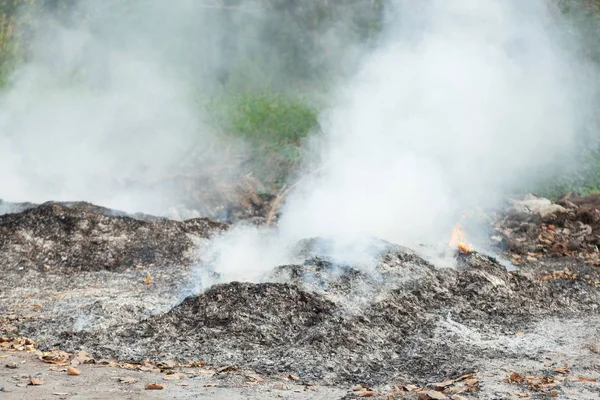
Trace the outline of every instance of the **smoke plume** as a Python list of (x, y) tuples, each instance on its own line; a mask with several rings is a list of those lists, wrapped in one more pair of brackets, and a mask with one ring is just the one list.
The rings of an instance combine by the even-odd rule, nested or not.
[[(278, 229), (268, 241), (241, 249), (251, 254), (235, 254), (241, 248), (229, 244), (249, 241), (236, 230), (215, 244), (218, 270), (227, 271), (230, 278), (260, 279), (260, 264), (263, 272), (271, 268), (273, 238), (277, 238), (277, 248), (290, 247), (298, 239), (317, 236), (334, 238), (337, 246), (330, 250), (332, 257), (340, 262), (367, 265), (372, 252), (366, 238), (374, 237), (409, 246), (447, 244), (451, 227), (465, 211), (491, 206), (506, 192), (548, 168), (574, 144), (585, 114), (588, 92), (579, 77), (581, 65), (576, 62), (547, 2), (528, 2), (505, 0), (432, 0), (423, 2), (399, 1), (394, 3), (378, 48), (362, 60), (357, 74), (339, 89), (336, 103), (320, 117), (324, 136), (315, 139), (319, 162), (316, 168), (298, 184), (285, 205)], [(253, 268), (247, 269), (244, 258), (252, 261)]]

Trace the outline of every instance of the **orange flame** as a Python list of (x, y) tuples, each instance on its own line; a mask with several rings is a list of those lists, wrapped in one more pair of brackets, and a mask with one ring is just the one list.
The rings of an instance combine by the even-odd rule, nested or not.
[(450, 247), (456, 247), (460, 253), (465, 254), (469, 254), (472, 250), (472, 246), (468, 243), (460, 222), (452, 228), (451, 238), (449, 243)]

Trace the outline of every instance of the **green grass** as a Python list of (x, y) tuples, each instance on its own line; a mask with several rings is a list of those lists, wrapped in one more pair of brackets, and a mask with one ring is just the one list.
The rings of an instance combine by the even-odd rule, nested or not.
[(229, 137), (246, 144), (250, 152), (250, 161), (246, 167), (265, 184), (279, 186), (284, 182), (289, 173), (297, 167), (302, 161), (302, 150), (305, 137), (319, 130), (318, 117), (319, 110), (308, 101), (300, 96), (285, 95), (280, 93), (265, 90), (250, 92), (229, 94), (211, 102), (210, 106), (216, 119), (212, 122)]

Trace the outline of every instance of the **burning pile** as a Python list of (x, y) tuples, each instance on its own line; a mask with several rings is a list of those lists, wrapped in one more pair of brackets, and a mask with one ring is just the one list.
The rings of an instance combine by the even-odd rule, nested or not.
[[(461, 223), (459, 221), (452, 229), (451, 238), (449, 244), (450, 248), (456, 248), (462, 254), (469, 254), (472, 250), (472, 246), (468, 243)], [(467, 217), (463, 213), (463, 219)]]

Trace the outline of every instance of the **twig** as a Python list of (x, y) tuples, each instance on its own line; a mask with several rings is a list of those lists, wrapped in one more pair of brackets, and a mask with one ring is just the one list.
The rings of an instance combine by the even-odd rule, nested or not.
[(274, 200), (271, 205), (271, 208), (267, 216), (266, 225), (270, 226), (273, 221), (277, 210), (281, 201), (290, 190), (295, 184), (287, 188), (285, 184), (283, 186)]

